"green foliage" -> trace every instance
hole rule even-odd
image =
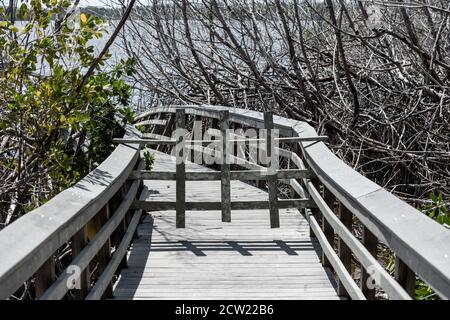
[[[421,208],[421,211],[439,223],[443,225],[450,226],[450,210],[444,202],[442,193],[437,194],[431,193],[430,195],[431,203],[426,205]]]
[[[416,300],[438,300],[438,297],[436,293],[427,285],[422,281],[420,279],[416,279],[415,295]]]
[[[135,116],[128,106],[132,91],[123,78],[134,73],[134,60],[122,60],[112,67],[106,70],[104,66],[109,54],[105,55],[84,86],[80,86],[85,72],[96,58],[91,40],[102,37],[105,32],[105,23],[100,18],[81,13],[79,21],[62,20],[58,28],[52,21],[53,17],[62,16],[61,11],[67,12],[72,1],[62,0],[43,1],[31,0],[21,2],[19,12],[22,17],[27,17],[27,24],[22,29],[10,23],[4,13],[0,13],[0,116],[1,138],[8,138],[8,147],[19,152],[0,158],[0,174],[13,180],[18,178],[17,188],[4,191],[0,198],[0,210],[5,210],[1,206],[17,192],[24,203],[23,208],[29,208],[28,204],[34,202],[32,193],[38,180],[41,191],[37,202],[41,202],[77,181],[91,170],[93,165],[101,162],[114,148],[112,141],[122,130],[115,117],[118,111],[122,113],[126,121],[130,122]],[[79,145],[79,136],[86,136],[84,145]]]
[[[155,155],[152,153],[148,151],[146,151],[144,152],[145,168],[147,170],[152,170],[153,165],[155,160]]]
[[[442,193],[435,194],[431,192],[430,197],[431,202],[428,204],[423,206],[420,210],[434,220],[439,223],[446,226],[450,226],[450,211],[447,206],[444,202]],[[434,300],[438,299],[437,294],[427,285],[418,278],[416,281],[416,289],[415,291],[416,295],[416,299],[421,300]]]
[[[136,129],[142,133],[145,133],[145,127],[141,125],[136,125],[136,127],[135,125]]]
[[[126,107],[122,109],[121,108],[120,113],[124,116],[124,120],[126,123],[130,123],[134,122],[135,117],[135,113],[130,107]]]
[[[415,299],[418,300],[436,300],[438,297],[434,291],[421,280],[416,278],[415,293]],[[388,272],[391,276],[394,276],[395,270],[395,255],[393,254],[389,254],[387,258],[386,264],[386,268]]]

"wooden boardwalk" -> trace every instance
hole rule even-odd
[[[423,280],[443,299],[450,299],[450,234],[447,229],[346,165],[322,142],[326,137],[321,136],[307,123],[256,111],[208,105],[156,106],[136,117],[136,121],[149,123],[145,136],[132,125],[125,126],[126,132],[123,138],[113,140],[119,145],[100,165],[77,183],[0,231],[0,299],[11,299],[31,278],[34,283],[33,298],[45,300],[66,299],[97,300],[115,295],[115,299],[331,299],[348,298],[358,300],[373,299],[376,292],[368,279],[372,270],[377,271],[377,284],[390,300],[415,298],[416,278]],[[142,170],[143,156],[140,146],[176,146],[176,140],[168,138],[175,128],[189,127],[191,120],[202,121],[202,132],[212,129],[216,137],[227,137],[225,128],[265,129],[276,128],[281,137],[267,140],[281,142],[278,149],[283,166],[270,176],[261,176],[267,172],[253,160],[243,164],[248,170],[237,172],[233,166],[224,166],[216,172],[191,163],[176,166],[173,157],[159,153],[153,171]],[[234,134],[227,141],[235,143],[245,156],[225,153],[224,157],[247,158],[255,139],[242,139]],[[380,262],[385,258],[376,249],[381,242],[395,252],[394,275]],[[291,199],[276,200],[278,180],[290,184],[294,191]],[[267,180],[269,194],[242,182],[230,181],[236,179]],[[55,259],[69,243],[72,257],[62,265]],[[80,270],[80,288],[67,295],[74,281],[73,266]],[[308,216],[309,225],[299,212],[300,208],[316,208],[317,214]],[[322,266],[321,260],[334,269],[333,274]],[[197,148],[209,155],[213,153],[209,148]],[[211,211],[184,212],[186,208]],[[309,227],[316,234],[314,239],[309,238]],[[230,206],[232,223],[221,223],[229,218]],[[335,281],[340,281],[337,294]],[[270,229],[280,223],[282,228]],[[353,219],[360,221],[356,228]]]
[[[129,254],[128,268],[124,269],[114,287],[114,299],[338,299],[335,282],[330,271],[323,268],[320,262],[320,246],[309,237],[309,227],[304,217],[295,209],[280,209],[280,229],[270,229],[269,210],[233,210],[231,223],[221,223],[221,211],[186,211],[186,229],[175,229],[175,211],[164,211],[150,212],[138,228],[139,238],[133,241]],[[220,201],[220,181],[187,181],[186,186],[186,201]],[[149,201],[175,201],[175,181],[146,181],[149,192]],[[244,182],[231,181],[231,201],[244,200],[267,200],[267,193]],[[153,170],[175,171],[175,159],[166,154],[158,153]],[[186,162],[186,171],[206,171],[205,167]]]

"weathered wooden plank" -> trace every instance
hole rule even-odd
[[[229,128],[229,112],[228,110],[222,111],[221,116],[219,123],[222,139],[222,153],[221,176],[221,200],[222,222],[231,222],[231,198],[230,175],[230,159],[229,155],[231,152],[230,147],[227,140],[227,131]]]
[[[115,245],[117,247],[120,241],[123,237],[125,233],[132,218],[132,211],[127,210],[121,222],[115,232],[117,237]],[[132,181],[127,180],[123,186],[120,198],[122,202],[126,200],[129,189],[132,185]],[[116,276],[118,276],[123,268],[127,268],[127,258],[125,255],[121,263],[116,271]],[[144,166],[144,161],[142,160],[138,165],[136,169],[142,169]],[[135,193],[132,197],[137,200]],[[117,210],[121,203],[116,207],[116,211]],[[142,167],[138,166],[142,165]],[[138,185],[141,186],[141,184]]]
[[[133,171],[130,175],[129,179],[133,180],[137,179],[146,180],[176,180],[176,173],[172,171],[156,171]],[[234,170],[229,172],[230,174],[230,180],[268,180],[269,175],[267,170],[240,170],[238,171]],[[276,171],[276,179],[297,179],[310,178],[314,176],[309,170],[301,169],[281,169]],[[221,172],[213,171],[198,171],[194,172],[186,172],[186,181],[192,181],[221,180],[222,175]]]
[[[185,163],[185,150],[183,141],[184,137],[180,137],[176,146],[177,161],[176,166],[176,215],[177,219],[176,224],[177,228],[185,228],[185,190],[186,186]],[[185,128],[185,112],[182,108],[176,111],[176,127],[181,130]]]
[[[88,269],[90,262],[105,245],[109,238],[119,225],[123,219],[126,213],[129,209],[134,199],[139,187],[139,182],[135,181],[130,188],[124,200],[116,210],[112,216],[101,228],[96,234],[94,238],[78,253],[72,261],[71,266],[76,266],[83,272]],[[62,299],[68,290],[67,285],[69,278],[72,274],[69,269],[66,269],[54,282],[41,298],[44,300],[51,300]],[[145,199],[147,194],[143,192],[140,199]]]
[[[74,259],[80,254],[88,242],[87,225],[79,230],[73,237],[71,242],[72,256],[72,265]],[[79,281],[79,289],[74,289],[75,299],[79,300],[83,300],[87,294],[90,287],[89,266],[87,266],[81,273]]]
[[[381,286],[393,299],[410,299],[409,295],[405,291],[389,274],[370,253],[359,240],[354,237],[351,231],[347,229],[331,210],[322,198],[319,193],[310,181],[306,186],[311,197],[315,202],[326,219],[333,229],[336,234],[342,239],[355,255],[362,265],[366,268],[370,268],[375,272],[376,272],[381,282]]]
[[[338,240],[338,255],[344,266],[347,271],[351,274],[352,266],[352,255],[350,249],[340,237]],[[339,211],[340,219],[342,223],[348,230],[352,230],[352,213],[340,203],[339,206]],[[338,283],[337,290],[339,296],[347,296],[348,294],[342,282],[338,278]]]
[[[35,293],[36,299],[39,299],[51,285],[55,279],[55,265],[54,258],[52,255],[38,270],[35,275]]]
[[[127,143],[143,145],[175,145],[176,141],[167,136],[153,133],[144,133],[141,138],[129,139],[131,138],[117,138],[113,139],[113,142],[118,144],[122,143],[127,144]],[[309,137],[311,138],[306,137],[302,138],[298,137],[283,137],[281,138],[273,138],[272,142],[273,141],[282,142],[299,142],[297,141],[306,142],[318,140],[322,142],[323,138]],[[264,142],[267,140],[260,138],[242,138],[240,139],[228,139],[228,142],[232,144],[237,143]],[[196,144],[206,146],[216,142],[218,140],[208,139],[196,140],[188,139],[184,142],[187,144]],[[237,136],[234,134],[229,134],[232,136]]]
[[[115,271],[118,267],[130,244],[136,229],[139,223],[142,214],[142,210],[136,210],[126,232],[124,237],[114,253],[112,258],[109,263],[106,267],[95,285],[89,293],[85,300],[98,300],[107,293],[112,277]],[[147,190],[143,189],[143,194],[146,195]]]
[[[334,235],[335,237],[334,231],[332,227],[324,216],[323,214],[322,216],[322,229],[327,240],[331,245],[333,248],[334,246]],[[323,198],[325,202],[330,209],[330,210],[334,212],[335,204],[335,198],[333,194],[327,189],[323,187]],[[324,266],[327,267],[331,267],[330,263],[325,255],[323,255],[322,260]]]
[[[149,211],[154,211],[175,210],[177,207],[177,203],[170,201],[135,201],[132,206],[132,208],[137,209],[137,208]],[[230,203],[231,210],[253,210],[270,209],[271,207],[270,202],[265,200],[250,200],[248,201],[235,201]],[[221,202],[213,201],[206,201],[192,202],[185,202],[185,210],[190,211],[196,210],[199,211],[221,210],[222,206]],[[283,199],[278,201],[278,207],[283,209],[292,208],[298,209],[315,207],[315,203],[311,200],[307,199]]]
[[[167,125],[167,121],[163,119],[151,119],[149,120],[142,121],[140,122],[135,124],[136,126],[140,126],[157,125],[163,126]]]
[[[209,291],[217,283],[216,294],[240,299],[251,294],[251,290],[259,286],[258,295],[263,298],[283,297],[283,292],[298,299],[307,293],[310,299],[324,299],[323,293],[336,298],[334,283],[330,279],[330,275],[321,265],[318,257],[319,247],[317,242],[312,242],[307,233],[308,226],[303,216],[297,211],[303,204],[294,199],[288,204],[294,208],[280,210],[280,218],[283,228],[270,229],[267,193],[240,181],[231,181],[231,202],[260,201],[265,209],[246,210],[248,209],[233,210],[233,218],[231,223],[221,223],[221,209],[220,205],[221,181],[186,181],[186,204],[193,202],[216,202],[214,211],[187,211],[186,216],[186,229],[176,229],[176,218],[174,208],[170,211],[153,211],[139,227],[139,239],[133,242],[128,259],[128,268],[123,270],[120,278],[115,286],[117,299],[125,298],[156,297],[164,299],[183,295],[200,299],[207,299],[212,296]],[[171,181],[156,181],[145,182],[151,190],[147,201],[175,202],[175,183]],[[157,160],[153,166],[156,171],[164,170],[173,165],[168,156],[157,153]],[[203,167],[187,162],[186,169],[191,172],[206,172]],[[219,294],[221,288],[229,288]],[[118,288],[126,289],[121,292]]]
[[[411,297],[415,297],[415,290],[416,278],[415,274],[400,258],[396,257],[395,260],[395,270],[394,274],[395,278]]]
[[[321,227],[316,220],[314,215],[310,214],[309,217],[309,223],[313,231],[315,236],[321,244],[322,249],[326,255],[328,260],[333,267],[339,278],[342,284],[346,289],[351,298],[357,300],[365,300],[364,295],[353,280],[351,276],[342,263],[331,245],[323,232]]]
[[[426,217],[417,210],[359,174],[343,162],[327,148],[325,144],[321,142],[317,143],[301,142],[302,147],[307,163],[320,177],[321,182],[348,208],[357,216],[360,221],[370,229],[379,240],[385,243],[392,249],[413,269],[442,296],[450,298],[450,259],[442,259],[442,252],[448,252],[450,236],[446,229]],[[309,137],[317,135],[316,131],[307,123],[279,117],[274,117],[274,124],[282,136],[290,136]],[[230,109],[230,120],[248,127],[263,128],[264,124],[263,116],[261,112],[239,109]],[[214,118],[219,118],[219,112],[225,108],[214,106],[191,106],[184,107],[188,113]],[[178,108],[174,106],[152,108],[147,114],[154,114],[160,112],[174,112]],[[428,238],[428,234],[433,234],[434,238]]]
[[[164,128],[162,135],[163,137],[160,138],[164,139],[168,139],[165,137],[169,137],[173,132],[173,130],[176,124],[175,123],[175,115],[171,114],[168,114],[168,121],[165,127]],[[166,145],[158,145],[157,148],[158,151],[168,151],[170,147]]]
[[[99,274],[102,274],[105,270],[111,258],[111,248],[110,237],[105,242],[103,246],[101,247],[97,253],[98,266]],[[98,234],[102,227],[106,224],[110,217],[110,207],[109,202],[93,219],[96,234]],[[110,281],[106,287],[105,294],[104,298],[109,298],[113,296],[112,289],[112,282]]]
[[[270,171],[267,178],[268,191],[269,195],[270,215],[271,228],[279,228],[280,226],[278,206],[278,186],[276,174],[276,170],[278,169],[278,161],[277,156],[275,152],[275,147],[273,144],[273,114],[270,112],[264,112],[264,120],[266,132],[266,150],[268,161],[268,171]]]
[[[94,170],[86,177],[72,187],[60,193],[47,203],[24,216],[14,223],[3,229],[0,233],[0,299],[6,299],[37,271],[39,267],[89,221],[121,187],[133,169],[139,156],[138,147],[133,145],[128,146],[120,145],[115,150],[98,168]],[[131,137],[140,135],[136,130],[128,129],[127,136]]]
[[[365,295],[368,300],[375,300],[375,285],[379,285],[371,281],[371,274],[367,272],[366,268],[360,265],[361,272],[361,276],[360,285],[361,289]],[[377,258],[377,246],[378,242],[377,238],[373,235],[367,227],[363,226],[362,231],[362,237],[361,241],[368,251],[373,257]],[[375,278],[372,279],[375,280]]]
[[[147,145],[151,146],[156,145],[176,145],[177,141],[173,139],[167,139],[158,140],[152,139],[132,138],[129,139],[125,138],[116,138],[112,140],[114,141],[113,142],[117,144],[128,144]]]
[[[142,139],[145,140],[159,140],[168,141],[172,141],[171,137],[169,136],[152,133],[142,133]],[[141,139],[137,139],[135,140],[139,140]],[[128,140],[123,140],[126,141]]]

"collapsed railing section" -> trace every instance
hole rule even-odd
[[[313,128],[305,123],[274,116],[272,126],[280,131],[280,141],[293,142],[290,148],[278,148],[279,156],[285,160],[288,174],[280,168],[272,178],[292,187],[292,198],[308,199],[308,203],[297,203],[297,207],[304,213],[310,224],[311,236],[316,238],[322,247],[322,264],[333,271],[336,277],[338,294],[355,299],[374,299],[377,293],[384,294],[391,299],[412,299],[417,279],[422,279],[443,298],[450,298],[450,232],[374,183],[360,175],[337,158],[322,142],[326,137],[319,137]],[[144,144],[156,146],[159,151],[169,151],[177,143],[170,136],[180,118],[175,116],[179,109],[184,110],[183,122],[201,121],[215,130],[223,131],[224,112],[229,112],[227,117],[234,128],[267,128],[267,116],[259,112],[213,106],[169,106],[155,108],[139,116],[139,121],[155,116],[166,121],[170,127],[153,126],[152,131],[143,134]],[[255,180],[265,168],[252,161],[240,158],[239,165],[250,170],[246,172],[230,170],[226,173],[230,178]],[[175,173],[151,172],[132,172],[133,179],[176,179],[181,176]],[[221,168],[220,172],[196,173],[185,172],[182,176],[187,180],[223,179],[226,168]],[[393,270],[388,270],[380,262],[379,257],[387,246],[393,253]],[[187,147],[207,153],[213,152],[204,147],[210,140],[199,141],[195,140],[186,141]],[[204,203],[211,210],[224,210],[223,205]],[[201,208],[196,204],[185,203],[184,209],[188,210]],[[163,208],[174,209],[173,204],[158,203]],[[142,207],[152,210],[151,204],[140,203]],[[234,141],[247,138],[234,134]],[[279,207],[283,206],[284,199],[278,202]],[[228,218],[225,207],[224,220]],[[277,226],[273,220],[271,226]],[[225,184],[223,191],[227,192]]]

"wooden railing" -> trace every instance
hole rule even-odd
[[[29,213],[0,232],[0,298],[8,298],[27,280],[33,278],[37,297],[43,299],[61,299],[70,290],[74,267],[81,272],[80,289],[70,291],[79,299],[98,299],[112,296],[111,278],[126,265],[126,252],[138,225],[142,210],[173,209],[177,211],[177,227],[184,227],[184,209],[221,209],[223,222],[232,219],[231,210],[244,204],[233,204],[229,198],[229,181],[233,179],[256,180],[261,181],[261,170],[267,170],[256,162],[229,155],[244,171],[233,170],[225,163],[218,172],[192,173],[186,172],[183,162],[178,164],[175,173],[145,171],[140,156],[140,145],[151,145],[161,151],[168,151],[179,144],[170,136],[175,128],[189,127],[194,120],[201,120],[224,137],[225,128],[272,128],[279,129],[281,146],[277,150],[285,166],[266,178],[271,201],[252,203],[251,207],[262,206],[271,210],[271,227],[278,227],[276,212],[279,207],[292,206],[299,208],[309,221],[312,236],[316,237],[322,248],[322,263],[333,270],[337,280],[339,295],[357,299],[372,299],[376,288],[382,289],[392,299],[409,299],[413,293],[416,276],[426,282],[443,298],[450,298],[450,235],[449,231],[349,167],[331,152],[312,127],[305,123],[280,117],[271,117],[255,111],[207,106],[169,106],[155,108],[139,116],[136,124],[154,130],[141,136],[131,129],[108,159],[78,184],[61,193],[43,206]],[[216,179],[222,181],[222,202],[212,204],[184,202],[184,187],[185,180],[199,180]],[[148,203],[141,180],[172,179],[177,180],[177,203]],[[56,275],[54,255],[63,246],[69,244],[73,248],[71,265]],[[380,243],[395,252],[395,272],[392,276],[378,261]],[[277,199],[276,180],[291,186],[294,199]],[[195,140],[187,143],[185,147],[204,153],[213,152],[203,143]],[[90,283],[90,262],[94,260],[97,264],[98,274],[94,283]],[[353,268],[362,270],[359,282],[353,278]],[[88,226],[94,227],[95,234],[88,239]],[[237,133],[232,139],[248,140]],[[355,226],[355,220],[360,221],[361,229]],[[355,231],[361,232],[360,236],[355,236]]]
[[[277,138],[271,134],[273,123],[273,115],[269,112],[265,112],[265,129],[267,133],[264,139],[253,138],[249,139],[240,136],[232,138],[232,133],[225,131],[229,128],[228,119],[229,115],[228,111],[222,111],[219,123],[220,130],[216,140],[186,140],[186,136],[180,135],[177,140],[165,136],[163,140],[141,139],[114,139],[116,143],[135,144],[143,146],[168,145],[174,145],[177,160],[175,172],[171,171],[149,171],[143,170],[131,172],[130,179],[147,180],[171,180],[176,181],[176,200],[171,202],[163,201],[135,201],[133,208],[149,211],[176,210],[176,228],[185,228],[185,210],[222,210],[222,222],[231,222],[231,210],[269,209],[270,215],[270,224],[272,228],[280,227],[279,214],[279,208],[295,208],[300,209],[316,207],[315,202],[308,198],[286,199],[278,200],[278,180],[309,178],[316,176],[308,169],[278,169],[278,153],[275,146],[275,142],[294,143],[301,141],[320,141],[325,137],[293,138]],[[264,168],[256,170],[230,170],[231,165],[232,147],[237,142],[250,143],[261,142],[266,154],[268,168]],[[215,150],[220,163],[220,171],[186,172],[185,163],[188,149],[194,149],[192,145],[199,145],[202,152],[208,149],[208,145],[216,144],[220,150]],[[267,181],[269,197],[267,201],[260,200],[256,201],[231,201],[231,190],[230,185],[232,180],[253,181],[251,180]],[[186,202],[185,185],[187,181],[212,181],[221,180],[221,200],[214,202]],[[176,129],[185,129],[185,121],[186,115],[183,109],[176,109]],[[140,123],[159,125],[160,121],[147,120]],[[260,165],[254,162],[255,167]]]
[[[326,146],[313,128],[306,123],[280,117],[273,117],[273,126],[286,141],[295,141],[294,147],[289,149],[278,149],[280,156],[288,160],[288,166],[297,170],[306,170],[309,174],[303,177],[287,177],[279,181],[289,184],[295,194],[309,204],[300,206],[309,222],[312,236],[317,238],[322,248],[322,263],[333,270],[337,278],[339,295],[357,299],[374,299],[376,290],[380,289],[386,293],[390,299],[409,299],[413,296],[417,277],[426,282],[441,298],[450,298],[450,234],[448,230],[384,189],[356,172],[333,154]],[[223,131],[221,124],[225,116],[231,127],[267,128],[267,120],[261,112],[213,106],[169,106],[155,108],[139,116],[137,121],[144,123],[153,117],[173,126],[161,128],[158,123],[154,122],[152,132],[144,134],[148,144],[159,145],[158,150],[169,150],[159,143],[166,139],[163,144],[176,144],[168,134],[176,128],[175,113],[181,108],[190,121],[210,119],[211,127]],[[395,270],[393,276],[379,263],[380,244],[388,248],[395,254]],[[241,159],[240,165],[248,169],[260,170],[263,168],[253,162]],[[359,281],[354,281],[352,272],[355,268],[360,269]],[[201,144],[200,146],[186,146],[204,152],[211,152]],[[156,178],[152,173],[140,173],[141,178]],[[214,209],[224,208],[215,204]],[[223,179],[223,169],[219,176]],[[218,179],[218,174],[210,174]],[[354,236],[359,232],[360,236]]]
[[[32,278],[34,285],[36,299],[63,299],[70,289],[73,297],[79,299],[98,299],[112,296],[112,276],[126,265],[126,253],[140,219],[142,210],[129,210],[135,198],[145,199],[147,193],[140,181],[127,180],[131,172],[142,168],[139,146],[133,145],[119,145],[103,163],[77,184],[59,194],[47,203],[20,218],[0,232],[0,299],[5,299],[11,296],[26,282]],[[67,245],[71,247],[72,260],[68,266],[58,274],[55,265],[55,255],[60,248]],[[97,275],[95,283],[90,283],[91,275],[90,264],[94,259],[96,263]],[[128,127],[125,137],[132,138],[139,134],[133,127]]]

